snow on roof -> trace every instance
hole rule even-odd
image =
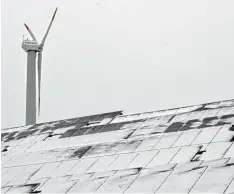
[[[25,126],[5,129],[1,129],[2,157],[2,193],[51,193],[72,193],[76,192],[91,193],[159,193],[169,192],[190,193],[199,192],[222,193],[234,193],[234,187],[234,100],[216,102],[165,110],[127,115],[122,115],[122,111],[113,112],[38,124],[31,126]]]

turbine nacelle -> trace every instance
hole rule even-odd
[[[37,41],[27,39],[23,39],[22,46],[22,47],[26,52],[31,51],[36,51],[36,53],[39,49],[39,45]]]

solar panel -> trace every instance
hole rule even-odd
[[[2,156],[2,193],[20,192],[25,193],[65,193],[84,192],[101,193],[105,192],[114,193],[162,193],[166,192],[191,193],[203,192],[230,193],[234,192],[234,131],[232,126],[234,122],[234,100],[228,100],[170,109],[127,115],[123,115],[122,111],[118,111],[55,121],[28,126],[15,127],[1,130]]]

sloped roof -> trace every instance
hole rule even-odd
[[[1,130],[2,146],[2,193],[30,193],[34,192],[49,193],[75,193],[80,192],[87,193],[162,193],[166,192],[195,193],[201,192],[220,193],[234,193],[234,129],[232,125],[234,121],[234,100],[223,101],[158,111],[128,115],[123,115],[121,111],[38,124],[33,126],[25,126]]]

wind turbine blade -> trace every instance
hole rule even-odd
[[[42,52],[39,51],[38,54],[38,64],[37,62],[38,70],[38,115],[40,115],[40,99],[41,85],[41,72],[42,58]]]
[[[27,26],[24,22],[24,25],[31,36],[34,41],[37,41],[35,36],[31,30],[30,30],[29,26]]]
[[[46,32],[41,42],[40,46],[42,49],[45,43],[45,41],[47,37],[53,22],[58,8],[57,7],[54,13],[50,23]]]

